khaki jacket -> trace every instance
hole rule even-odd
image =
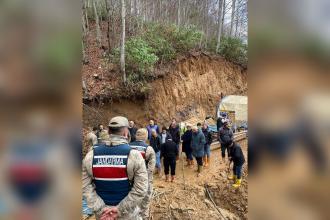
[[[118,205],[119,215],[119,219],[134,219],[130,217],[132,213],[135,213],[147,192],[148,186],[148,176],[144,160],[140,153],[136,150],[131,150],[129,157],[128,156],[127,169],[128,178],[131,182],[134,180],[132,189],[129,193]],[[82,169],[83,194],[86,198],[86,200],[89,208],[93,210],[97,218],[101,215],[102,209],[106,206],[104,202],[98,195],[95,190],[95,186],[93,183],[92,167],[93,155],[93,151],[89,151],[83,160]],[[114,147],[121,144],[127,144],[127,139],[121,136],[115,135],[110,135],[109,141],[106,141],[106,144],[110,147]]]

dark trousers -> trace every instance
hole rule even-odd
[[[198,165],[201,166],[203,166],[203,162],[202,157],[195,157]]]
[[[171,175],[173,176],[175,175],[176,163],[176,159],[174,156],[173,158],[171,157],[169,158],[164,158],[163,163],[164,161],[164,169],[165,175],[168,175],[169,173],[170,168],[171,170]]]
[[[237,176],[237,179],[241,179],[242,173],[242,166],[244,165],[235,165],[234,163],[233,170],[233,174]]]
[[[226,144],[221,144],[221,152],[222,158],[225,158],[226,149],[227,151],[227,155],[229,158],[229,146]]]
[[[186,146],[183,146],[187,159],[192,160],[193,160],[192,151],[190,146],[188,145],[184,145]]]

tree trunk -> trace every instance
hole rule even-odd
[[[96,0],[93,0],[93,5],[95,18],[96,26],[96,39],[99,47],[103,46],[101,45],[102,43],[100,26],[99,21],[99,17],[97,11],[96,4]]]
[[[180,11],[181,5],[181,0],[178,0],[178,4],[177,15],[177,25],[180,26],[181,24],[181,9]]]
[[[217,42],[216,51],[218,54],[220,47],[221,40],[222,28],[222,14],[223,2],[224,2],[223,0],[219,0],[218,13],[218,31]]]
[[[230,32],[230,36],[232,36],[233,27],[235,19],[235,8],[236,0],[232,0],[232,8],[231,17]]]
[[[222,22],[221,31],[221,36],[224,36],[224,20],[226,12],[225,9],[226,11],[226,0],[223,0],[223,6],[222,15],[222,19],[221,24]]]
[[[110,4],[109,0],[105,0],[106,7],[107,13],[107,20],[108,18],[107,25],[107,30],[108,46],[108,53],[110,54],[112,48],[111,43],[111,17],[112,17],[111,15]]]
[[[122,29],[121,43],[121,47],[120,62],[121,72],[123,75],[123,80],[125,84],[127,79],[126,80],[125,63],[125,17],[126,11],[125,4],[125,0],[121,0],[121,11]]]

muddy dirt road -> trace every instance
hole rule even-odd
[[[247,219],[248,205],[247,201],[248,191],[247,193],[248,180],[247,163],[243,169],[243,174],[242,185],[238,190],[232,187],[233,182],[227,179],[228,174],[227,169],[227,164],[221,163],[221,151],[219,149],[211,151],[211,162],[209,167],[203,169],[202,176],[197,178],[196,167],[192,168],[185,166],[186,165],[184,152],[177,163],[176,174],[176,178],[175,182],[165,182],[165,176],[160,177],[154,174],[154,196],[151,205],[150,212],[151,216],[150,219],[159,220],[175,220],[222,219]],[[247,161],[247,139],[239,142],[242,147],[243,152]],[[205,191],[205,184],[209,190],[211,195],[216,204],[217,208],[212,204]],[[94,220],[94,216],[88,219]]]
[[[197,178],[196,167],[190,168],[186,166],[182,167],[182,163],[186,164],[185,159],[185,155],[181,157],[177,164],[176,175],[176,179],[174,183],[170,183],[165,182],[165,177],[160,178],[154,175],[154,198],[151,205],[151,213],[152,219],[240,219],[247,219],[247,164],[243,169],[243,177],[242,186],[236,190],[232,188],[232,181],[227,180],[227,164],[221,163],[221,151],[218,149],[211,152],[211,162],[209,167],[203,169],[203,175]],[[205,186],[206,184],[221,214],[217,210],[205,193]],[[247,158],[247,139],[240,142],[246,158]]]

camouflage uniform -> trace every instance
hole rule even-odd
[[[88,140],[89,151],[93,149],[93,146],[97,144],[98,142],[98,141],[97,137],[94,132],[91,132],[87,134],[87,142]]]
[[[156,160],[155,152],[151,146],[148,146],[146,152],[146,161],[148,161],[147,165],[148,181],[148,189],[147,194],[143,199],[141,207],[140,205],[141,210],[140,212],[143,219],[149,219],[149,208],[153,190],[153,172],[155,168]]]
[[[127,220],[137,220],[142,218],[139,215],[140,208],[139,207],[147,192],[148,186],[148,176],[144,160],[141,155],[137,150],[131,150],[128,158],[127,167],[127,172],[129,181],[134,181],[132,188],[128,195],[117,205],[119,213],[118,219]],[[88,206],[93,210],[95,214],[97,219],[99,219],[102,213],[102,209],[106,206],[104,202],[96,192],[93,182],[92,164],[93,158],[93,151],[89,151],[83,161],[82,173],[83,189],[83,196],[85,196]],[[121,136],[115,135],[110,135],[109,141],[104,141],[110,148],[110,145],[114,146],[122,144],[127,144],[128,142],[126,138]]]

